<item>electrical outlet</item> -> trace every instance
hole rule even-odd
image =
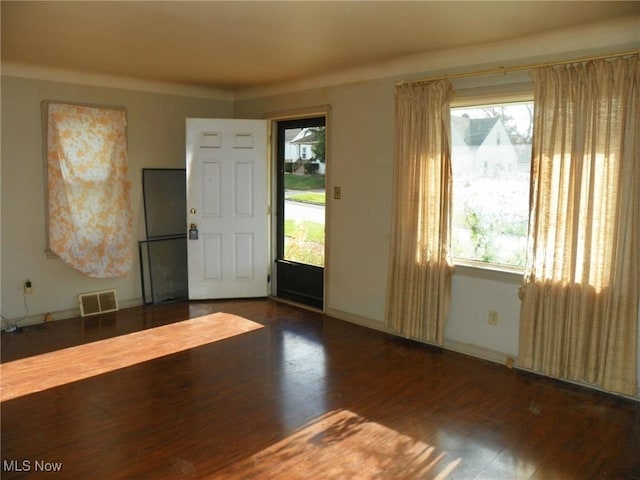
[[[490,310],[489,312],[488,319],[488,324],[494,326],[496,326],[498,322],[498,312],[494,310]]]
[[[29,294],[33,293],[32,283],[30,280],[26,280],[24,284],[24,292],[25,294]]]

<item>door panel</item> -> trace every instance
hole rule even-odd
[[[237,217],[253,217],[254,213],[253,209],[254,205],[253,192],[253,175],[254,167],[253,162],[247,161],[239,161],[235,163],[234,188],[234,215]]]
[[[203,242],[202,247],[202,251],[204,266],[204,280],[222,280],[222,257],[221,253],[222,241],[221,235],[215,234],[203,234],[202,237]],[[195,253],[198,254],[201,252],[196,249]]]
[[[187,210],[188,225],[197,227],[197,237],[190,235],[187,249],[188,257],[189,299],[196,299],[262,297],[268,294],[267,130],[267,122],[260,120],[187,119]]]
[[[221,166],[220,162],[212,161],[204,161],[202,164],[202,175],[201,179],[202,183],[201,192],[203,197],[200,203],[195,197],[193,201],[199,203],[203,216],[209,218],[220,217],[222,212],[221,207],[222,202],[221,195]]]
[[[323,309],[323,301],[324,269],[320,267],[281,260],[277,260],[277,274],[278,296],[284,298],[305,304],[319,309]]]

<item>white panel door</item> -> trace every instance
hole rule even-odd
[[[186,119],[187,221],[188,228],[195,224],[198,233],[191,231],[187,242],[189,299],[200,299],[262,297],[268,295],[268,255],[267,122],[262,120]]]

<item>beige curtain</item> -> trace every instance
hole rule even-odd
[[[103,278],[124,276],[130,271],[133,255],[132,246],[132,216],[130,204],[130,183],[128,179],[126,130],[126,114],[125,110],[52,103],[48,105],[47,118],[47,165],[49,248],[67,263],[88,276]]]
[[[637,337],[640,281],[640,56],[533,70],[535,108],[529,253],[522,292],[519,361],[522,366],[555,377],[589,383],[619,393],[635,395],[637,391]]]
[[[396,141],[393,185],[392,230],[387,296],[386,326],[403,336],[442,345],[445,323],[448,314],[451,291],[452,262],[450,250],[451,200],[450,120],[449,105],[454,90],[448,80],[426,83],[405,85],[396,87]]]

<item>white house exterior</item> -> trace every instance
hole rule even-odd
[[[454,175],[461,179],[468,178],[491,177],[501,173],[516,172],[518,167],[518,154],[511,140],[501,119],[497,118],[472,119],[467,116],[460,117],[452,116],[452,156],[457,160]]]
[[[300,160],[303,162],[311,162],[314,156],[313,151],[313,144],[317,143],[316,135],[313,129],[303,128],[298,129],[290,129],[286,131],[285,142],[285,162],[290,162],[294,163]],[[313,163],[317,164],[318,168],[315,173],[325,174],[325,163],[313,159]]]

